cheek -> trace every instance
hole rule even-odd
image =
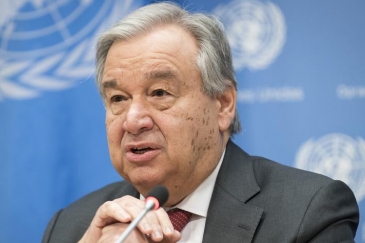
[[[213,137],[217,134],[218,128],[218,123],[217,117],[212,114],[213,110],[209,108],[201,106],[197,106],[196,109],[185,112],[183,116],[183,120],[185,124],[185,131],[178,134],[186,134],[187,146],[190,147],[193,153],[200,153],[204,152],[213,148],[212,143],[214,141]]]
[[[122,119],[119,118],[119,117],[107,115],[105,125],[106,123],[106,132],[108,143],[110,148],[112,148],[116,146],[120,147],[120,143],[122,136],[123,132],[122,125]]]
[[[106,121],[106,126],[107,140],[109,149],[109,153],[110,159],[113,165],[116,170],[124,179],[128,180],[129,177],[126,175],[125,170],[125,164],[123,163],[123,159],[121,145],[122,135],[123,137],[122,124],[121,119],[114,117],[107,116]]]

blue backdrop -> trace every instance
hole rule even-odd
[[[0,242],[39,242],[47,223],[55,212],[83,195],[107,184],[121,179],[114,170],[109,159],[104,126],[104,110],[94,83],[94,46],[98,34],[127,13],[151,1],[125,0],[121,1],[109,0],[101,1],[89,0],[67,1],[26,0],[20,1],[0,0],[0,220]],[[232,47],[239,86],[238,97],[238,107],[244,131],[233,139],[250,154],[265,156],[284,164],[317,172],[342,180],[350,186],[356,195],[362,215],[365,210],[365,17],[365,2],[352,0],[324,1],[256,0],[185,0],[180,2],[192,10],[211,12],[220,18],[224,24]],[[365,221],[361,220],[355,242],[365,242]]]

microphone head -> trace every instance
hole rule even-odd
[[[165,204],[168,199],[169,195],[167,188],[161,185],[154,187],[149,193],[146,198],[146,200],[153,200],[154,202],[154,210],[158,209],[158,208],[164,204]]]

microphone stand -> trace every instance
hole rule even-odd
[[[153,200],[148,200],[150,201],[147,201],[144,208],[138,216],[133,220],[122,234],[116,241],[115,243],[120,243],[124,242],[128,235],[135,229],[138,224],[147,213],[155,207],[155,204]]]

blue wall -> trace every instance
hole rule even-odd
[[[0,242],[40,242],[46,224],[55,212],[83,195],[111,182],[121,179],[114,170],[109,160],[104,125],[104,109],[95,86],[93,77],[95,36],[119,18],[149,1],[50,1],[12,1],[0,0],[0,205]],[[244,0],[232,1],[214,0],[178,1],[190,9],[212,12],[223,21],[231,42],[238,82],[238,107],[244,131],[233,139],[250,154],[265,156],[284,164],[317,172],[345,181],[355,192],[362,214],[365,210],[365,30],[365,1],[345,0],[334,1]],[[365,221],[361,220],[356,241],[365,243]]]

